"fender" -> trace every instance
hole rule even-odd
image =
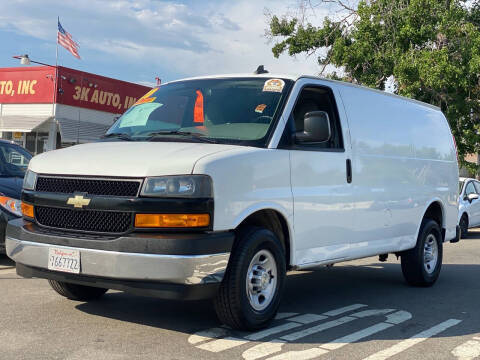
[[[419,235],[420,229],[422,223],[428,208],[435,202],[439,203],[442,213],[442,220],[441,229],[443,230],[445,227],[445,212],[444,205],[441,199],[437,197],[435,197],[429,200],[424,208],[423,207],[422,216],[420,222],[417,227],[415,238],[415,245]]]
[[[261,202],[251,205],[253,206],[248,207],[238,214],[238,215],[234,220],[232,224],[232,229],[235,229],[244,221],[250,216],[255,213],[264,210],[272,210],[278,213],[282,216],[286,223],[288,231],[288,238],[290,250],[290,265],[295,264],[294,260],[295,250],[295,242],[293,224],[293,214],[288,214],[287,210],[283,207],[277,203],[273,202]]]

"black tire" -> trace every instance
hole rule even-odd
[[[468,216],[465,214],[463,214],[460,220],[459,227],[460,225],[461,234],[461,238],[463,239],[467,238],[468,234],[468,224],[469,226],[468,220]]]
[[[410,285],[415,286],[428,287],[433,285],[437,280],[441,270],[443,255],[443,243],[440,226],[434,220],[428,219],[424,219],[422,223],[416,245],[413,249],[403,252],[401,256],[401,265],[403,274],[406,280]],[[437,261],[434,268],[429,273],[426,269],[424,263],[425,249],[425,245],[427,238],[431,240],[430,235],[434,235],[437,246]]]
[[[51,287],[60,295],[72,300],[83,301],[87,301],[99,299],[102,296],[108,291],[108,289],[86,286],[63,282],[52,280],[48,280]]]
[[[279,307],[284,287],[286,270],[285,257],[285,251],[280,241],[273,232],[264,228],[256,227],[249,227],[238,233],[235,245],[232,251],[226,272],[218,293],[214,300],[214,304],[217,315],[221,322],[235,329],[251,331],[266,327],[274,318]],[[276,265],[277,280],[272,294],[270,303],[260,311],[254,309],[249,300],[247,289],[247,273],[253,258],[262,250],[266,250],[272,255]]]

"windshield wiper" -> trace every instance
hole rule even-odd
[[[184,131],[174,130],[170,130],[166,131],[162,131],[152,132],[147,135],[149,136],[146,140],[151,141],[160,138],[164,136],[174,135],[178,135],[186,137],[190,137],[194,139],[202,142],[211,143],[216,143],[218,142],[213,139],[209,138],[204,135],[200,133]]]
[[[132,141],[132,140],[131,136],[125,133],[109,133],[111,134],[106,134],[101,137],[102,139],[111,138],[116,138],[127,141]]]

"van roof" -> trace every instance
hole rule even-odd
[[[234,74],[225,74],[191,77],[170,81],[164,84],[184,81],[205,79],[234,78],[243,78],[247,77],[258,78],[276,78],[289,79],[295,81],[304,78],[318,80],[335,83],[344,86],[349,86],[358,88],[363,90],[375,92],[385,96],[389,96],[402,99],[419,105],[428,107],[440,111],[442,110],[438,107],[430,104],[406,97],[394,94],[360,85],[331,79],[312,75],[275,74],[269,73],[260,74],[244,73],[238,73]]]

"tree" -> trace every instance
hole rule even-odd
[[[272,49],[275,58],[286,51],[291,57],[302,53],[319,54],[320,73],[324,73],[327,65],[332,65],[339,69],[344,80],[383,90],[386,78],[394,77],[398,94],[439,106],[446,115],[457,143],[460,162],[471,171],[477,172],[478,165],[464,161],[465,154],[480,152],[479,118],[480,110],[480,1],[450,0],[361,0],[355,8],[342,0],[324,0],[316,4],[308,0],[301,0],[301,14],[296,16],[270,16],[267,35],[276,41]],[[334,3],[340,10],[325,18],[322,26],[314,26],[308,20],[320,3]],[[340,76],[335,72],[327,75],[335,78]]]

